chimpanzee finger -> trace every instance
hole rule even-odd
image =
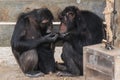
[[[43,37],[47,37],[45,38],[50,37],[51,37],[52,33],[46,35]]]
[[[52,38],[54,42],[58,37],[58,34],[57,34],[53,37]]]
[[[51,33],[50,37],[54,37],[56,34],[57,33]]]

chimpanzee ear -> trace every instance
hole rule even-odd
[[[72,21],[75,17],[77,15],[75,13],[70,11],[70,12],[67,13],[67,16],[70,18],[68,19]]]
[[[58,14],[58,19],[62,20],[63,18],[62,12]]]

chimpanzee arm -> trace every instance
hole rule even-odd
[[[55,37],[48,39],[44,37],[42,37],[38,39],[34,39],[24,40],[18,40],[14,41],[14,47],[17,49],[23,49],[27,50],[32,49],[43,43],[47,43],[54,42],[56,40]]]
[[[25,32],[26,32],[25,27],[27,23],[27,21],[23,19],[19,19],[21,20],[18,20],[17,25],[16,23],[15,29],[13,33],[12,39],[11,40],[11,44],[14,49],[21,52],[27,50],[37,47],[38,45],[46,42],[50,42],[54,41],[55,37],[52,37],[51,39],[50,35],[43,37],[38,38],[40,39],[24,39],[25,35],[26,35]]]
[[[27,23],[27,19],[23,19],[25,18],[22,16],[18,19],[18,21],[15,27],[11,41],[12,48],[16,50],[19,50],[20,52],[24,50],[27,50],[34,47],[36,42],[37,41],[31,40],[24,40],[25,34],[26,32],[25,27],[28,22]],[[22,18],[22,17],[23,17],[24,18]],[[33,42],[34,42],[34,43],[33,44]]]

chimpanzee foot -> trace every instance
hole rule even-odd
[[[28,77],[43,77],[45,74],[39,71],[36,71],[32,72],[28,72],[24,74]]]
[[[59,72],[61,71],[57,72],[57,76],[60,77],[73,77],[76,76],[68,72]]]
[[[67,69],[67,67],[63,64],[65,63],[60,63],[56,62],[56,69],[62,71],[66,71]]]
[[[50,75],[54,74],[55,73],[51,71],[47,73],[49,74]]]

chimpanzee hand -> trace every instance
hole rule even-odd
[[[70,34],[68,33],[59,33],[59,38],[62,38],[60,39],[64,38]]]
[[[56,42],[54,41],[58,38],[58,34],[51,33],[45,36],[44,37],[45,41],[48,42]]]
[[[72,41],[70,40],[75,39],[73,37],[75,36],[70,32],[66,32],[68,33],[59,33],[59,38],[58,36],[59,40]]]

